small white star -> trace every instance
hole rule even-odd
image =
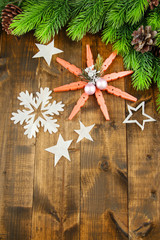
[[[63,156],[69,160],[70,162],[70,157],[68,151],[68,149],[73,140],[65,141],[64,140],[62,136],[61,135],[60,133],[59,135],[59,139],[58,137],[57,145],[55,145],[49,148],[45,149],[47,151],[51,153],[55,154],[55,161],[54,166],[56,166],[56,165],[62,156]]]
[[[89,133],[95,125],[96,124],[90,125],[92,126],[85,127],[83,123],[80,121],[79,120],[80,124],[80,130],[74,130],[75,132],[79,134],[79,136],[77,142],[81,141],[84,137],[85,138],[91,141],[93,141],[93,140]]]
[[[37,58],[44,57],[44,58],[49,66],[50,66],[51,61],[52,57],[52,55],[57,54],[63,52],[63,51],[59,49],[54,47],[54,39],[52,42],[47,45],[40,44],[36,44],[36,45],[40,51],[32,57],[35,58]]]
[[[125,120],[124,119],[123,123],[135,123],[143,130],[144,130],[144,126],[146,122],[152,122],[157,120],[154,119],[150,116],[145,113],[144,112],[145,103],[144,101],[141,103],[135,108],[128,105],[128,108],[129,114]],[[142,115],[148,118],[148,119],[143,120],[143,123],[141,124],[136,120],[129,120],[132,115],[133,115],[132,110],[134,111],[138,111],[142,106]]]

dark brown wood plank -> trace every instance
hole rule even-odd
[[[1,55],[0,78],[0,113],[1,117],[0,119],[1,129],[0,133],[1,145],[0,172],[0,181],[1,185],[0,190],[0,220],[1,218],[0,227],[0,239],[15,240],[26,240],[30,239],[31,229],[32,206],[33,192],[34,163],[35,153],[35,139],[29,140],[24,134],[24,130],[22,126],[16,125],[10,120],[12,111],[16,112],[19,107],[19,101],[16,99],[20,92],[26,90],[33,91],[37,91],[37,83],[35,80],[35,73],[36,65],[32,60],[32,48],[34,39],[33,39],[32,34],[26,35],[19,39],[15,37],[8,36],[4,32],[1,36]]]
[[[73,131],[79,126],[78,119],[71,121],[68,120],[69,115],[73,107],[80,95],[79,91],[73,92],[52,93],[53,100],[62,101],[65,105],[65,110],[57,118],[60,126],[59,131],[55,134],[44,133],[42,128],[38,135],[36,141],[35,169],[34,192],[32,228],[32,239],[37,240],[62,240],[79,240],[79,224],[80,202],[80,145],[76,143],[77,134]],[[37,71],[37,79],[39,79],[40,85],[42,87],[48,87],[51,89],[77,80],[75,76],[62,67],[56,61],[57,56],[53,56],[51,67],[47,66],[43,59],[39,60]],[[64,51],[64,53],[57,55],[60,57],[80,67],[81,67],[81,43],[72,42],[66,35],[65,31],[62,31],[55,39],[55,46]],[[62,157],[54,168],[54,155],[44,150],[46,148],[56,145],[60,132],[65,141],[73,139],[74,140],[69,150],[71,162]]]
[[[95,128],[91,132],[94,142],[90,142],[84,139],[81,143],[81,189],[82,193],[81,204],[81,230],[80,239],[93,239],[98,240],[102,239],[107,240],[113,239],[116,240],[125,239],[128,233],[127,224],[127,180],[126,173],[127,169],[126,146],[126,130],[125,125],[122,124],[125,114],[125,101],[121,99],[103,92],[106,104],[109,111],[110,121],[105,121],[103,114],[102,114],[94,96],[91,96],[81,111],[81,120],[86,125],[96,124]],[[107,46],[101,42],[99,35],[87,35],[82,41],[82,53],[83,67],[86,67],[86,49],[85,51],[86,44],[90,44],[94,59],[96,59],[98,52],[105,59],[111,54],[112,50],[110,45]],[[108,73],[122,71],[123,69],[123,64],[122,59],[118,56],[108,70]],[[113,82],[112,85],[124,90],[124,79]],[[117,215],[119,218],[119,222],[114,221]],[[124,221],[124,224],[119,224]]]
[[[160,201],[159,183],[160,179],[159,176],[160,166],[159,168],[160,152],[159,146],[160,126],[159,122],[160,118],[159,115],[156,113],[154,100],[153,91],[137,93],[138,97],[138,103],[146,99],[145,112],[157,120],[157,122],[152,122],[146,123],[143,131],[135,124],[127,124],[128,162],[128,170],[129,182],[128,187],[129,199],[129,229],[130,237],[133,237],[133,239],[142,239],[148,240],[155,239],[159,239],[160,237],[159,220],[160,222],[159,213],[159,199]],[[138,120],[142,119],[141,114],[141,110],[132,116]],[[133,106],[137,106],[136,102]],[[130,86],[126,87],[130,89]],[[125,112],[128,114],[128,111]]]
[[[10,119],[11,113],[19,108],[17,97],[21,91],[38,92],[40,87],[47,87],[51,89],[67,83],[73,82],[78,79],[57,63],[54,55],[50,68],[43,59],[31,59],[37,51],[32,33],[18,39],[3,33],[1,37],[0,70],[0,111],[1,115],[0,124],[1,155],[0,160],[0,239],[15,240],[61,240],[110,240],[141,239],[148,240],[160,238],[159,223],[160,198],[159,185],[159,161],[160,157],[159,144],[160,126],[159,122],[160,118],[156,113],[151,91],[143,93],[136,93],[130,86],[130,78],[121,79],[109,84],[136,95],[141,100],[146,99],[146,113],[156,118],[157,122],[147,123],[143,132],[134,124],[126,125],[122,123],[128,113],[124,100],[103,92],[111,120],[106,122],[101,112],[94,96],[90,97],[86,104],[72,121],[68,121],[68,116],[83,91],[78,91],[52,94],[54,100],[65,102],[65,111],[57,117],[60,126],[59,131],[55,134],[44,133],[42,127],[36,139],[29,139],[25,136],[23,127],[19,125],[14,125]],[[86,67],[86,44],[90,44],[95,59],[99,52],[105,59],[112,52],[111,45],[105,46],[98,35],[88,35],[80,42],[72,42],[66,35],[64,30],[55,38],[55,46],[65,51],[59,56],[79,67]],[[59,162],[54,168],[54,156],[43,149],[56,144],[60,132],[65,140],[75,139],[69,149],[71,162],[63,158]],[[86,125],[97,124],[91,132],[94,142],[83,139],[81,143],[76,143],[77,135],[73,129],[79,129],[79,119]],[[107,72],[123,71],[123,62],[121,57],[117,57]],[[128,221],[129,223],[129,237],[128,234]],[[138,104],[127,103],[134,106]],[[140,118],[139,112],[136,118]]]

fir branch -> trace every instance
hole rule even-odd
[[[158,57],[154,57],[153,64],[154,62],[153,71],[153,80],[156,84],[157,82],[157,86],[160,90],[160,58]]]
[[[106,46],[110,41],[110,43],[114,43],[116,41],[117,37],[117,32],[113,26],[107,25],[103,31],[102,36],[102,41],[106,43]]]
[[[159,93],[156,100],[157,110],[160,114],[160,93]],[[160,92],[160,87],[159,90]]]
[[[132,50],[124,55],[124,64],[127,70],[128,69],[138,69],[139,65],[139,63],[137,61],[137,53],[133,48]]]
[[[105,13],[104,9],[104,5],[103,0],[82,0],[78,2],[81,7],[78,8],[80,9],[78,15],[74,17],[71,21],[69,25],[68,31],[68,35],[73,39],[71,40],[81,40],[86,33],[89,32],[93,33],[97,32],[102,28],[104,20]]]
[[[118,54],[125,54],[129,52],[130,51],[132,47],[131,45],[132,37],[131,35],[134,29],[134,27],[131,27],[127,24],[122,25],[124,26],[117,28],[119,29],[114,29],[112,25],[112,27],[108,26],[106,28],[103,32],[102,41],[103,41],[107,44],[109,42],[114,43],[113,47],[115,51],[116,49]]]
[[[128,0],[128,5],[126,11],[127,12],[126,17],[126,21],[132,25],[137,24],[143,17],[149,5],[148,1],[146,0]]]
[[[150,12],[146,20],[147,21],[147,25],[152,27],[153,31],[154,30],[160,29],[160,20],[159,22],[160,16],[160,7],[155,8],[153,11]]]
[[[117,50],[118,53],[123,55],[124,53],[124,55],[130,51],[132,47],[131,45],[132,37],[133,27],[130,27],[126,24],[124,24],[124,26],[117,30],[117,39],[113,46],[114,50]]]
[[[43,17],[43,19],[37,27],[36,32],[35,30],[35,35],[39,41],[43,43],[47,43],[53,36],[54,38],[55,33],[58,33],[61,28],[65,25],[70,17],[70,8],[68,2],[68,0],[54,0],[51,7],[47,14]]]
[[[46,1],[40,0],[28,0],[23,8],[23,12],[15,17],[11,25],[11,27],[13,34],[18,35],[18,36],[23,34],[34,29],[36,29],[35,35],[42,43],[46,43],[64,26],[68,20],[70,16],[70,10],[68,2],[68,0],[44,0]]]
[[[157,31],[156,40],[156,45],[160,47],[160,30]]]
[[[121,38],[116,40],[116,41],[113,45],[113,49],[117,51],[117,54],[125,54],[125,53],[130,51],[131,49],[131,45],[127,38],[125,37],[127,36],[123,36],[123,34]]]
[[[12,22],[10,26],[13,34],[18,36],[30,31],[36,28],[41,21],[42,21],[43,17],[48,11],[50,8],[50,4],[53,2],[50,0],[44,0],[46,1],[38,0],[27,0],[25,5],[22,10],[23,10],[23,12],[15,17]]]
[[[147,0],[127,0],[129,1],[123,0],[116,1],[114,0],[107,0],[105,1],[109,4],[110,3],[109,11],[107,12],[106,19],[106,24],[110,24],[111,25],[115,28],[118,28],[122,26],[126,23],[133,25],[137,24],[142,18],[144,15],[147,8],[149,4]],[[112,5],[111,3],[112,1]]]
[[[127,1],[123,0],[119,0],[121,1],[115,1],[110,10],[110,11],[107,12],[107,19],[106,23],[112,25],[112,27],[116,28],[116,29],[121,27],[125,23],[126,17],[126,11]]]
[[[72,12],[72,18],[75,18],[80,12],[81,10],[82,12],[83,5],[88,2],[85,0],[70,0],[70,5]]]
[[[150,52],[145,53],[143,54],[134,50],[133,49],[130,53],[125,56],[124,57],[124,61],[126,68],[131,67],[131,68],[134,72],[132,75],[132,82],[134,87],[138,90],[150,89],[149,88],[152,82],[153,74],[153,62],[154,58],[152,53]]]

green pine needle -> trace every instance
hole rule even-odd
[[[58,33],[61,28],[65,26],[66,23],[70,17],[70,9],[68,3],[68,1],[64,0],[59,1],[59,0],[58,1],[54,1],[54,3],[46,15],[47,16],[44,16],[42,21],[41,22],[37,27],[36,32],[35,30],[35,35],[39,41],[43,43],[47,43],[56,33]]]
[[[55,34],[56,33],[65,25],[68,20],[70,16],[70,10],[68,2],[68,0],[53,0],[55,1],[49,0],[27,0],[27,4],[23,7],[23,12],[15,17],[11,25],[11,28],[14,35],[21,35],[34,29],[36,29],[35,35],[41,43],[47,43]]]
[[[160,28],[157,32],[156,39],[156,45],[160,47]]]
[[[146,11],[149,5],[148,1],[146,0],[128,0],[128,5],[126,11],[127,12],[126,15],[126,21],[132,25],[136,24],[143,18]]]
[[[157,110],[160,114],[160,93],[159,93],[156,100]],[[159,90],[160,92],[160,89]]]
[[[143,54],[134,50],[133,49],[130,53],[125,56],[124,57],[124,63],[126,67],[126,68],[131,69],[135,72],[132,75],[132,82],[134,87],[138,90],[150,89],[149,88],[152,82],[153,74],[153,62],[154,58],[152,53],[150,52],[145,53]]]
[[[122,55],[127,53],[131,50],[132,46],[131,44],[132,38],[132,36],[131,35],[134,29],[134,28],[129,26],[128,24],[124,24],[123,26],[118,28],[119,29],[114,29],[113,27],[107,26],[103,32],[102,41],[103,41],[107,44],[109,42],[114,43],[113,47],[115,51],[116,49],[117,51],[117,53],[122,54]]]
[[[156,84],[157,82],[157,86],[160,90],[160,58],[158,57],[154,57],[153,64],[154,62],[153,71],[153,80]]]
[[[156,8],[150,12],[148,16],[146,22],[147,20],[147,25],[152,27],[152,30],[155,30],[160,29],[160,8],[158,7]]]
[[[102,41],[106,43],[107,45],[110,41],[110,43],[114,43],[116,41],[117,37],[117,32],[113,26],[107,25],[105,29],[103,31],[102,37]]]
[[[13,34],[18,36],[26,33],[36,28],[43,18],[44,15],[48,12],[49,8],[49,6],[48,6],[50,1],[48,0],[44,1],[34,0],[27,0],[26,5],[23,9],[23,12],[15,17],[11,25],[12,32]]]
[[[114,4],[110,10],[109,12],[108,10],[107,17],[107,23],[112,24],[112,27],[116,28],[116,29],[120,27],[125,23],[126,17],[126,9],[127,1],[121,0],[119,1],[115,1]]]
[[[153,76],[153,80],[156,84],[157,82],[157,86],[160,92],[160,59],[159,57],[155,57],[154,60],[154,66],[153,70],[154,72]],[[159,93],[156,100],[157,110],[160,114],[160,93]]]
[[[104,9],[104,5],[103,0],[82,0],[84,1],[79,1],[79,3],[81,6],[82,7],[78,9],[80,9],[76,16],[72,19],[70,23],[69,22],[68,34],[72,39],[73,40],[81,40],[86,33],[88,32],[95,33],[99,31],[102,28],[104,20],[105,13]]]
[[[128,23],[132,25],[136,24],[141,20],[144,15],[146,10],[147,10],[149,4],[147,0],[127,0],[129,1],[123,0],[116,1],[114,0],[106,0],[106,2],[109,6],[109,11],[107,12],[106,19],[106,25],[109,24],[116,29],[122,26],[126,23]]]

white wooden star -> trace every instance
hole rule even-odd
[[[74,130],[75,132],[79,134],[79,136],[77,142],[81,141],[84,137],[85,138],[91,141],[93,141],[93,140],[89,133],[95,125],[96,124],[90,125],[92,126],[85,127],[83,123],[80,121],[79,120],[80,124],[80,129],[78,130]]]
[[[73,140],[65,141],[64,140],[62,136],[61,135],[60,133],[59,135],[59,139],[58,137],[57,145],[55,145],[49,148],[45,149],[47,151],[51,153],[55,154],[55,161],[54,166],[56,166],[56,165],[62,156],[63,156],[69,160],[70,162],[70,158],[69,154],[68,149]]]
[[[144,130],[144,126],[146,122],[152,122],[157,120],[154,119],[150,116],[145,113],[144,112],[145,103],[144,101],[141,103],[135,108],[128,105],[128,108],[129,114],[125,120],[124,119],[123,123],[135,123],[143,130]],[[141,124],[137,121],[139,120],[130,120],[131,116],[133,115],[132,111],[138,111],[142,106],[142,115],[148,118],[148,119],[143,120],[143,123]]]
[[[33,58],[37,58],[44,57],[44,58],[49,66],[50,66],[51,61],[52,57],[52,55],[57,54],[63,52],[63,51],[59,49],[54,47],[54,39],[52,42],[47,45],[40,44],[36,44],[37,48],[38,46],[39,52],[33,56]]]

